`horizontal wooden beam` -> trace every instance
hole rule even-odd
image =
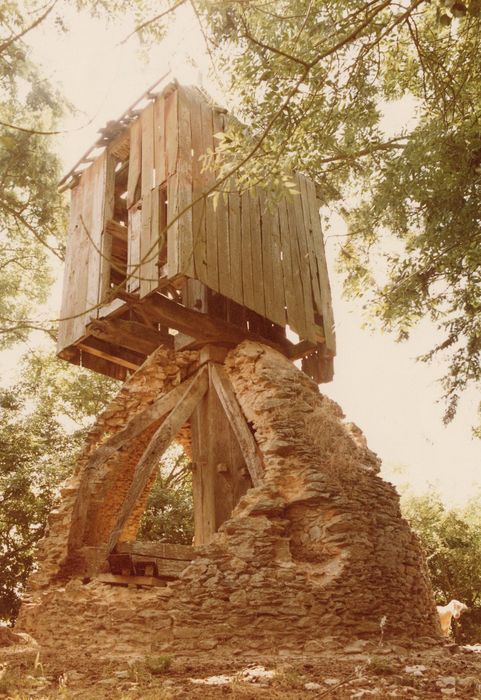
[[[226,343],[237,345],[244,340],[248,339],[269,345],[285,355],[296,354],[296,346],[288,340],[274,341],[224,320],[188,308],[162,295],[155,293],[148,297],[141,300],[135,295],[120,291],[119,296],[134,308],[139,305],[161,324],[177,330],[204,343]]]
[[[107,574],[97,574],[94,578],[94,580],[107,584],[118,585],[133,585],[150,587],[155,586],[160,587],[166,585],[166,581],[152,576],[125,576],[106,573]]]
[[[165,345],[169,347],[173,347],[173,337],[158,331],[151,327],[138,322],[125,320],[116,318],[118,319],[100,319],[92,321],[87,327],[87,332],[93,336],[105,341],[128,349],[143,355],[148,356],[161,345]]]
[[[106,360],[114,363],[121,366],[135,371],[141,364],[141,360],[137,363],[131,362],[131,361],[108,352],[104,350],[81,342],[76,345],[81,350],[95,356]]]
[[[168,543],[145,541],[135,541],[131,542],[118,542],[114,553],[125,554],[132,554],[140,556],[160,558],[173,559],[183,561],[190,561],[194,559],[195,551],[193,547],[189,545],[172,544]]]

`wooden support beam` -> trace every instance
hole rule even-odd
[[[164,452],[193,412],[197,405],[208,389],[208,373],[205,368],[201,368],[195,377],[193,382],[188,385],[175,407],[154,434],[148,446],[137,465],[131,485],[123,504],[108,542],[107,548],[108,554],[112,551],[118,540],[134,506],[147,485],[153,470]]]
[[[148,557],[172,559],[182,561],[192,561],[195,555],[195,551],[193,547],[189,545],[184,545],[174,544],[152,541],[134,541],[132,542],[119,542],[115,548],[115,552],[121,554],[130,554]]]
[[[173,337],[171,338],[150,327],[134,321],[129,321],[121,319],[100,319],[91,322],[87,327],[87,332],[93,336],[100,339],[126,348],[147,356],[149,355],[161,345],[167,345],[173,348]]]
[[[85,474],[97,469],[110,458],[113,454],[132,441],[151,426],[155,422],[159,420],[173,409],[179,401],[190,389],[192,385],[197,379],[198,375],[196,374],[177,386],[168,393],[162,396],[149,406],[131,419],[123,429],[116,433],[101,445],[97,449],[91,456],[85,468]]]
[[[77,347],[81,350],[95,356],[109,361],[121,366],[135,371],[143,363],[140,361],[136,363],[108,352],[102,349],[88,345],[82,342],[77,344]]]
[[[257,445],[235,396],[231,383],[223,367],[218,365],[210,364],[209,369],[211,380],[217,394],[241,449],[243,455],[254,486],[258,486],[262,482],[264,469],[258,453]]]
[[[129,575],[125,576],[105,573],[107,574],[97,574],[94,578],[95,580],[106,584],[136,586],[145,586],[150,587],[154,586],[161,587],[166,585],[166,581],[152,576],[131,576]],[[171,579],[176,577],[167,577]]]
[[[171,411],[190,388],[198,376],[195,375],[173,389],[167,394],[162,396],[152,404],[131,419],[123,429],[113,435],[95,450],[89,459],[85,467],[79,488],[72,520],[74,524],[70,535],[69,548],[76,549],[82,545],[84,533],[91,496],[91,475],[97,470],[120,449],[131,442],[153,424]]]
[[[287,356],[296,352],[296,347],[293,343],[286,339],[281,342],[266,338],[259,334],[251,332],[248,328],[242,328],[222,319],[212,317],[181,305],[160,294],[155,293],[141,300],[135,295],[120,291],[119,296],[135,309],[140,303],[144,309],[161,324],[175,329],[204,343],[227,343],[236,345],[246,339],[256,341],[272,347]]]

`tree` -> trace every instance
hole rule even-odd
[[[402,510],[415,532],[419,535],[426,554],[431,579],[437,603],[441,605],[447,604],[452,598],[457,599],[468,605],[469,610],[455,628],[455,639],[466,642],[479,642],[481,631],[481,506],[478,498],[473,498],[466,507],[447,509],[443,504],[438,494],[434,492],[420,496],[405,494],[402,499]]]
[[[12,389],[0,389],[0,618],[13,621],[18,611],[20,594],[24,587],[30,573],[35,565],[35,545],[44,534],[48,514],[59,495],[59,485],[70,473],[86,430],[93,418],[112,396],[116,389],[116,382],[69,365],[46,353],[33,353],[24,359],[20,380]]]
[[[227,74],[240,122],[234,123],[222,143],[222,155],[217,164],[221,180],[236,168],[240,184],[285,185],[292,168],[306,172],[320,184],[325,203],[345,215],[350,230],[341,251],[341,264],[347,275],[346,288],[349,294],[366,298],[366,307],[385,329],[396,330],[400,339],[406,339],[414,324],[427,315],[438,327],[442,339],[426,351],[425,361],[442,352],[450,364],[443,383],[447,401],[446,420],[453,418],[460,392],[470,383],[478,384],[481,377],[479,354],[481,349],[480,302],[480,263],[481,89],[479,61],[481,25],[479,0],[413,0],[401,3],[382,0],[347,2],[343,0],[279,0],[275,2],[213,2],[202,0],[196,3],[217,67]],[[383,130],[382,115],[384,102],[408,98],[417,105],[414,126],[389,135]]]

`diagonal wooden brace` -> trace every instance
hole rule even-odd
[[[187,387],[183,385],[184,391],[174,408],[154,434],[147,448],[138,462],[131,485],[118,516],[117,521],[110,536],[107,547],[107,554],[113,550],[126,523],[137,501],[147,485],[153,470],[173,439],[191,415],[197,405],[208,389],[208,373],[206,368],[202,368],[195,376],[193,381],[188,383]]]
[[[213,363],[209,363],[209,370],[212,383],[239,444],[254,486],[258,486],[261,482],[263,478],[263,466],[257,450],[257,445],[235,396],[231,383],[223,367]]]

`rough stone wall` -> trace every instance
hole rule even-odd
[[[340,407],[319,393],[317,386],[280,354],[265,346],[245,341],[228,355],[225,365],[244,413],[253,428],[264,461],[265,477],[262,485],[247,492],[209,545],[199,548],[196,560],[186,567],[179,580],[163,588],[144,590],[113,588],[94,581],[84,585],[77,579],[60,588],[52,584],[35,593],[23,607],[18,626],[33,635],[47,650],[53,643],[58,653],[77,647],[102,656],[139,654],[162,650],[191,651],[215,649],[217,653],[260,651],[317,651],[331,638],[369,638],[438,637],[440,632],[426,566],[418,540],[400,514],[399,499],[393,487],[378,476],[379,461],[367,447],[358,428],[344,423]]]

